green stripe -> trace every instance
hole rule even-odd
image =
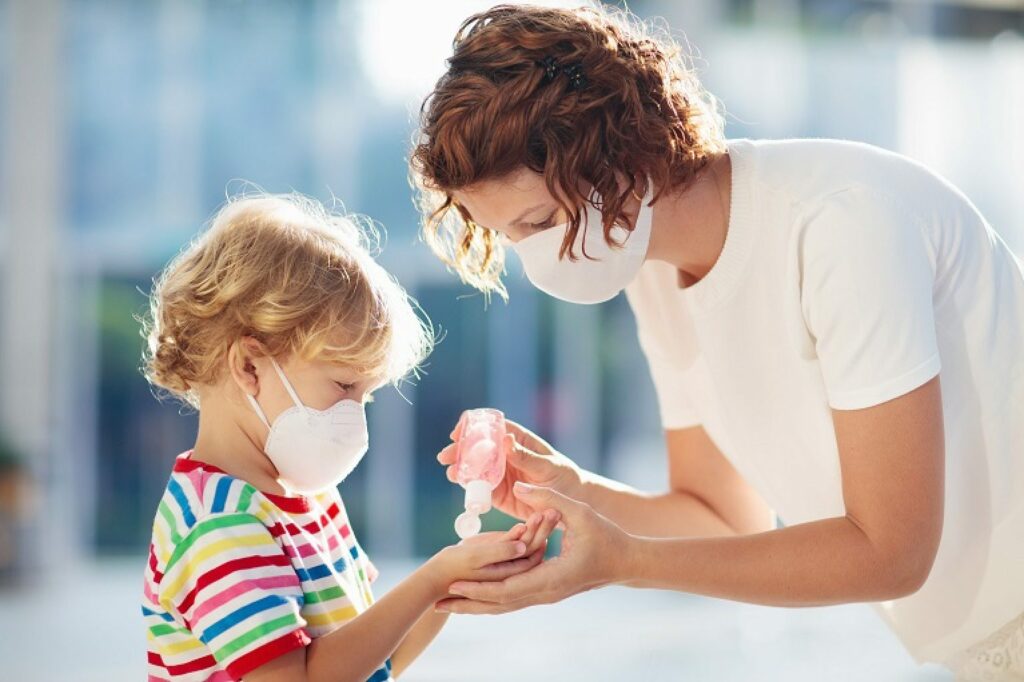
[[[304,597],[305,603],[319,603],[346,596],[344,590],[339,586],[333,586],[316,592],[312,592],[304,593]]]
[[[223,661],[235,652],[268,633],[284,627],[298,624],[295,614],[290,613],[283,616],[267,622],[238,637],[214,652],[216,660]]]
[[[257,518],[249,514],[240,514],[217,515],[208,517],[194,526],[184,540],[178,542],[164,572],[169,573],[178,560],[201,538],[213,531],[230,527],[255,524],[265,528]]]
[[[239,497],[238,503],[235,511],[244,512],[248,510],[251,498],[255,491],[255,488],[250,484],[246,483]]]
[[[169,634],[176,633],[191,635],[191,631],[185,627],[177,626],[167,623],[163,623],[149,628],[150,632],[157,637]]]
[[[170,509],[165,500],[161,500],[158,506],[158,510],[160,514],[166,522],[169,528],[171,541],[176,545],[181,539],[181,537],[177,530],[177,523]]]

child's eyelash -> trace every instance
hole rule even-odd
[[[344,383],[335,381],[334,383],[340,388],[345,391],[349,391],[355,388],[355,384],[348,383]]]

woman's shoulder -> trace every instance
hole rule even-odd
[[[962,194],[947,180],[921,162],[892,150],[860,141],[820,138],[801,138],[797,139],[739,139],[729,141],[729,149],[745,170],[747,178],[759,195],[784,197],[792,207],[817,206],[852,189],[865,189],[876,194],[902,198],[909,205],[962,203]]]

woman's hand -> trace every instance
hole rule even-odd
[[[628,580],[627,562],[632,536],[584,503],[572,499],[552,489],[530,486],[520,483],[514,487],[513,493],[520,504],[531,509],[554,509],[561,513],[565,531],[560,555],[530,570],[492,581],[460,580],[451,585],[448,591],[453,596],[438,602],[438,610],[456,613],[493,614],[508,612],[534,605],[554,603],[578,593],[609,584]]]
[[[584,473],[572,460],[560,453],[534,433],[515,422],[505,419],[507,435],[503,444],[506,457],[506,473],[501,483],[494,490],[492,496],[493,505],[503,512],[520,520],[526,520],[534,509],[512,494],[512,486],[518,481],[555,490],[569,497],[578,498]],[[437,456],[438,461],[447,467],[447,476],[450,481],[455,482],[454,464],[457,444],[453,443],[444,448]],[[462,419],[449,436],[455,441],[461,436]]]
[[[548,538],[560,520],[560,514],[554,510],[532,513],[525,523],[519,523],[508,531],[482,533],[439,551],[423,567],[437,599],[447,596],[448,586],[459,580],[484,581],[501,580],[532,569],[543,560]]]

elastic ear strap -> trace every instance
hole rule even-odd
[[[285,388],[296,406],[306,412],[306,407],[301,401],[279,365],[271,355],[271,361]]]
[[[268,429],[270,429],[270,425],[263,411],[254,397],[250,394],[246,393],[246,397],[262,422]]]

